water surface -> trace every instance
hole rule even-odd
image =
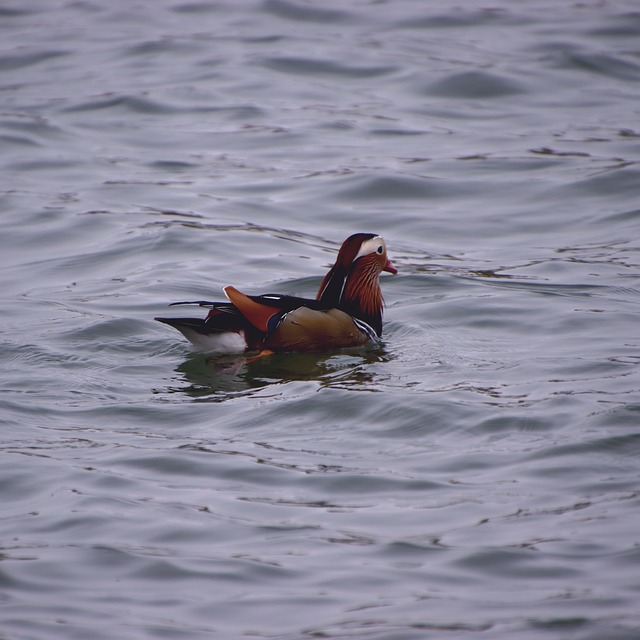
[[[7,3],[0,11],[0,182],[1,422],[2,551],[0,569],[0,634],[9,640],[92,638],[276,638],[636,640],[640,633],[639,543],[640,363],[639,339],[640,160],[640,13],[635,3],[463,2],[195,2],[109,2],[28,1]],[[359,352],[280,355],[254,362],[194,354],[178,333],[152,321],[173,300],[218,298],[228,282],[252,294],[271,290],[312,296],[344,238],[357,230],[383,234],[400,275],[381,279],[386,301],[384,346]]]

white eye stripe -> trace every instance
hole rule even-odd
[[[355,256],[354,261],[363,256],[372,253],[377,253],[382,254],[385,249],[385,243],[384,239],[380,236],[376,236],[372,238],[363,242],[357,255]]]

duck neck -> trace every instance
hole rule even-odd
[[[355,262],[352,269],[346,278],[342,295],[338,307],[342,310],[359,319],[364,321],[372,327],[379,337],[382,333],[382,321],[383,299],[379,281],[379,270],[374,262],[361,259]]]
[[[336,263],[326,275],[322,282],[317,295],[317,299],[327,308],[333,308],[338,307],[344,291],[346,281],[348,274],[348,270],[343,266]]]
[[[317,299],[321,302],[324,308],[337,308],[369,324],[380,337],[382,333],[382,319],[383,299],[379,281],[380,270],[375,260],[361,258],[347,268],[339,264],[334,265],[324,278],[317,295]]]

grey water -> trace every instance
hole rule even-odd
[[[551,1],[273,0],[4,0],[0,12],[0,634],[3,640],[259,638],[285,640],[320,638],[371,640],[638,640],[640,631],[640,8],[635,0],[568,2]],[[366,351],[279,355],[254,361],[193,353],[180,334],[152,320],[177,299],[220,299],[226,283],[245,291],[313,295],[344,238],[358,231],[383,234],[399,275],[381,277],[386,304],[383,346]]]

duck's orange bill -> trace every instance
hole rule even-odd
[[[384,267],[383,270],[384,271],[394,274],[394,275],[398,273],[398,271],[389,259],[388,258]]]

